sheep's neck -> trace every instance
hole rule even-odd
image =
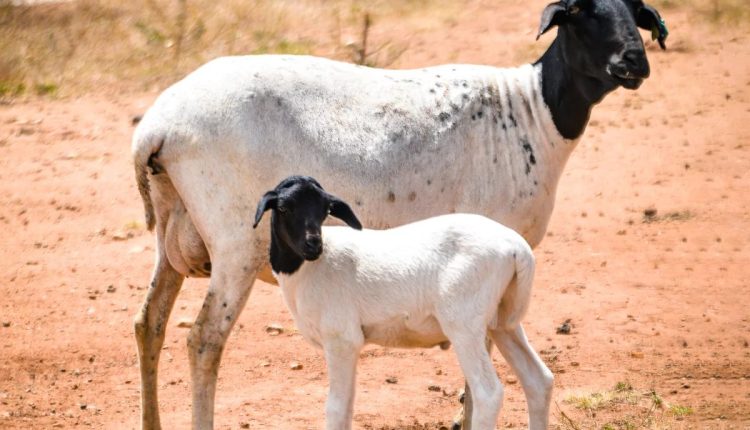
[[[563,52],[565,41],[559,34],[550,47],[535,64],[542,64],[542,92],[544,100],[550,110],[555,125],[561,135],[567,139],[576,139],[583,133],[588,122],[593,106],[601,101],[605,95],[614,90],[616,86],[582,74],[566,63]]]
[[[275,273],[280,274],[290,275],[297,271],[304,262],[304,259],[298,255],[280,239],[276,230],[274,221],[272,219],[272,231],[270,249],[270,261],[272,269]]]

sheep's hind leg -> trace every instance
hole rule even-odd
[[[521,324],[506,330],[501,329],[491,330],[490,334],[504,357],[518,377],[524,390],[527,399],[529,416],[529,430],[547,430],[549,413],[553,384],[553,375],[529,344]]]
[[[234,249],[217,249],[216,255],[228,257],[234,263],[228,263],[223,259],[212,262],[213,265],[209,289],[200,312],[188,337],[188,350],[190,362],[192,385],[192,402],[193,406],[192,427],[196,430],[208,430],[213,428],[214,403],[219,366],[226,341],[248,298],[260,264],[252,263],[253,259],[235,247]],[[240,245],[253,242],[251,240],[240,241]]]
[[[141,310],[135,319],[134,326],[138,349],[141,378],[141,429],[146,430],[157,430],[161,428],[158,409],[157,382],[158,365],[161,349],[164,341],[166,325],[177,295],[185,278],[170,265],[161,245],[151,283]]]

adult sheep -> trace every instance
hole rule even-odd
[[[342,199],[352,202],[365,226],[372,228],[396,226],[438,214],[463,212],[483,214],[518,231],[533,247],[542,241],[553,206],[556,187],[567,159],[586,126],[592,107],[617,87],[637,89],[650,72],[638,26],[653,31],[663,48],[666,30],[657,11],[638,0],[569,0],[548,4],[542,15],[539,36],[557,25],[559,34],[538,62],[510,69],[483,66],[453,65],[401,71],[366,68],[313,57],[277,56],[226,57],[211,61],[165,91],[143,117],[133,136],[134,169],[146,212],[147,227],[156,229],[156,264],[143,308],[135,320],[141,374],[142,428],[160,429],[157,396],[157,368],[167,320],[185,276],[211,276],[207,296],[188,338],[192,385],[192,424],[195,429],[212,429],[216,382],[221,355],[228,336],[246,302],[254,280],[268,260],[269,229],[253,230],[249,215],[263,192],[294,172],[309,175],[335,187]]]

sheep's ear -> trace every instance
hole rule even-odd
[[[330,206],[330,215],[340,219],[353,228],[357,230],[362,230],[362,225],[348,204],[334,196],[329,196]]]
[[[665,42],[669,33],[665,22],[656,9],[645,4],[639,11],[636,18],[637,26],[643,29],[650,30],[652,35],[652,40],[657,40],[660,46],[664,51],[666,48]]]
[[[566,4],[562,1],[557,1],[559,2],[552,3],[546,6],[543,12],[539,29],[536,39],[538,40],[540,36],[545,33],[554,26],[560,25],[566,13]]]
[[[263,196],[259,202],[256,210],[255,219],[253,226],[253,228],[256,228],[260,221],[265,211],[276,208],[278,198],[277,197],[277,193],[274,191],[267,191]]]

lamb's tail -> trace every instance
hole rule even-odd
[[[160,134],[154,134],[142,131],[143,122],[136,131],[133,139],[132,148],[136,181],[144,206],[146,227],[149,231],[152,230],[155,224],[155,216],[153,204],[150,194],[149,171],[149,167],[152,157],[158,153],[164,142],[164,136]]]
[[[531,297],[532,288],[535,270],[535,258],[529,246],[522,251],[517,251],[515,255],[515,266],[516,270],[513,278],[505,291],[500,305],[498,326],[507,329],[515,328],[520,322],[527,311]]]

